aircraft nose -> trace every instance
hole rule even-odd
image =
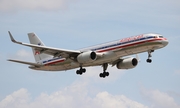
[[[164,47],[168,45],[168,43],[169,43],[167,39],[165,40],[163,40],[162,43]]]

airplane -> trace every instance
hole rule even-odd
[[[79,68],[75,73],[81,75],[87,71],[84,67],[95,66],[102,66],[103,68],[103,72],[99,74],[99,77],[104,78],[108,76],[109,76],[109,72],[106,71],[109,64],[110,65],[115,66],[116,64],[117,69],[131,69],[137,66],[137,65],[139,61],[138,57],[125,57],[127,56],[136,54],[146,52],[148,53],[148,57],[146,61],[151,64],[152,60],[151,59],[152,55],[151,53],[158,49],[162,48],[168,45],[168,40],[161,35],[159,34],[152,33],[137,35],[122,39],[93,46],[77,50],[70,50],[58,48],[48,47],[41,41],[35,33],[28,33],[30,44],[21,42],[15,40],[10,31],[8,31],[11,41],[17,44],[30,47],[32,48],[33,53],[36,63],[29,62],[12,59],[8,59],[8,61],[10,61],[28,65],[30,65],[29,68],[34,70],[51,71],[64,71],[72,69]]]

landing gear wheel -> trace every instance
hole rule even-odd
[[[104,72],[105,76],[109,76],[109,72]]]
[[[109,72],[102,72],[104,73],[100,73],[99,76],[102,78],[106,78],[104,77],[109,76]]]
[[[82,71],[78,70],[77,69],[76,74],[82,75]]]
[[[87,71],[85,70],[87,69],[83,68],[80,70],[84,73]]]
[[[103,69],[103,73],[101,73],[98,75],[102,78],[106,78],[104,77],[109,76],[109,72],[106,72],[108,65],[108,63],[105,63],[102,65]]]
[[[150,59],[145,60],[149,63],[151,63],[153,61]]]
[[[101,78],[105,78],[105,75],[102,73],[101,73],[99,75]]]
[[[76,71],[76,75],[77,74],[81,75],[86,72],[86,69],[81,67],[80,68],[80,69]]]
[[[152,56],[152,54],[150,53],[154,52],[154,50],[150,50],[149,52],[148,50],[148,59],[146,60],[149,64],[150,63],[153,61],[150,59]]]
[[[81,72],[78,70],[77,69],[76,74],[79,74]]]

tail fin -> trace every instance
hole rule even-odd
[[[39,37],[34,34],[36,33],[28,33],[29,40],[31,44],[40,45],[41,46],[45,46],[43,42],[38,38]],[[45,54],[44,53],[40,53],[40,52],[35,50],[35,48],[32,48],[33,54],[36,61],[37,62],[41,61],[41,60],[46,58],[50,58],[53,56]]]

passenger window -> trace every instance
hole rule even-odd
[[[159,36],[159,38],[163,38],[163,36]]]

